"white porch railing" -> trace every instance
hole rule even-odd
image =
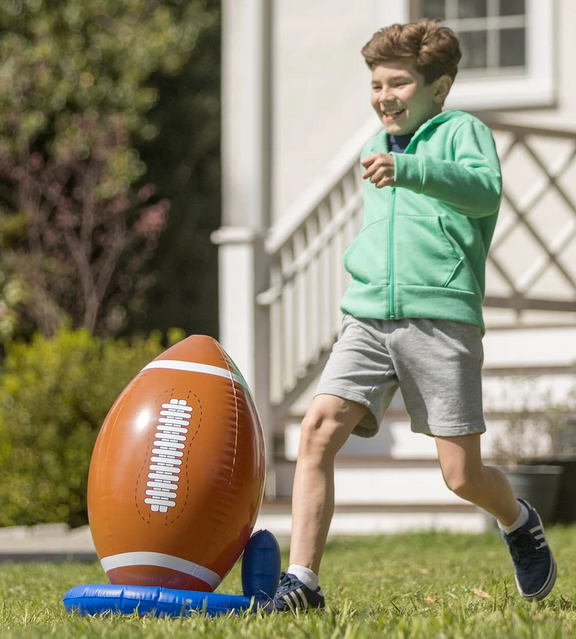
[[[269,288],[256,297],[257,304],[269,307],[271,372],[270,377],[270,396],[275,424],[282,419],[293,402],[321,370],[334,341],[341,319],[339,301],[348,283],[348,275],[342,266],[342,256],[346,247],[353,239],[360,225],[362,210],[362,187],[359,161],[360,153],[367,140],[379,130],[378,121],[368,123],[341,151],[327,167],[324,173],[301,197],[271,230],[265,242],[265,249],[270,263]]]
[[[265,243],[270,266],[269,287],[256,297],[257,304],[269,308],[270,330],[270,400],[275,424],[286,418],[288,409],[319,373],[325,362],[337,334],[341,319],[339,301],[349,280],[341,262],[344,250],[354,237],[360,224],[362,209],[362,189],[359,157],[363,144],[380,129],[377,122],[367,124],[328,167],[325,173],[296,203],[270,231]],[[504,173],[504,193],[501,214],[488,264],[486,306],[512,309],[517,316],[527,310],[576,312],[576,132],[533,128],[488,121],[497,141]]]
[[[514,309],[518,314],[530,310],[575,312],[576,308],[576,131],[545,129],[486,121],[496,136],[504,177],[503,200],[498,222],[487,265],[487,292],[484,306]]]

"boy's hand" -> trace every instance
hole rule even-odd
[[[364,157],[361,162],[366,170],[362,177],[364,179],[368,179],[375,184],[377,188],[394,185],[394,156],[382,153],[378,153]]]

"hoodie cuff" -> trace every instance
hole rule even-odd
[[[395,186],[406,188],[418,193],[422,192],[423,187],[425,180],[425,169],[424,158],[420,155],[411,154],[391,153],[394,157],[394,163],[395,171],[394,178]]]

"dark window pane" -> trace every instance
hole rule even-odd
[[[475,31],[473,32],[460,32],[457,34],[462,48],[462,58],[459,67],[463,69],[478,69],[487,67],[487,31]]]
[[[500,0],[500,15],[504,16],[513,15],[525,15],[526,11],[525,0]]]
[[[487,17],[487,0],[458,0],[458,7],[457,18],[462,18]]]
[[[438,18],[442,20],[446,18],[445,11],[445,0],[422,0],[422,17],[431,19]]]
[[[499,67],[505,67],[526,66],[526,54],[525,29],[517,28],[519,29],[502,29],[499,34],[500,40],[500,56]]]

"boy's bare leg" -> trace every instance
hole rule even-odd
[[[292,507],[292,528],[290,558],[290,563],[306,567],[318,574],[327,536],[334,510],[334,458],[360,420],[368,411],[364,406],[332,395],[318,395],[314,399],[302,423],[301,436],[293,490]]]
[[[447,485],[459,496],[479,506],[492,514],[498,519],[504,540],[510,552],[514,569],[516,583],[521,596],[530,601],[538,601],[546,597],[552,590],[556,581],[557,569],[553,555],[545,537],[541,521],[537,513],[528,503],[524,502],[521,508],[504,473],[495,468],[483,465],[480,455],[480,434],[455,437],[436,437],[436,443],[443,474]]]
[[[507,526],[512,525],[518,517],[520,509],[506,475],[496,468],[484,465],[481,458],[480,433],[455,437],[435,437],[440,464],[445,481],[449,488],[462,498],[475,504],[495,516],[502,525]]]

